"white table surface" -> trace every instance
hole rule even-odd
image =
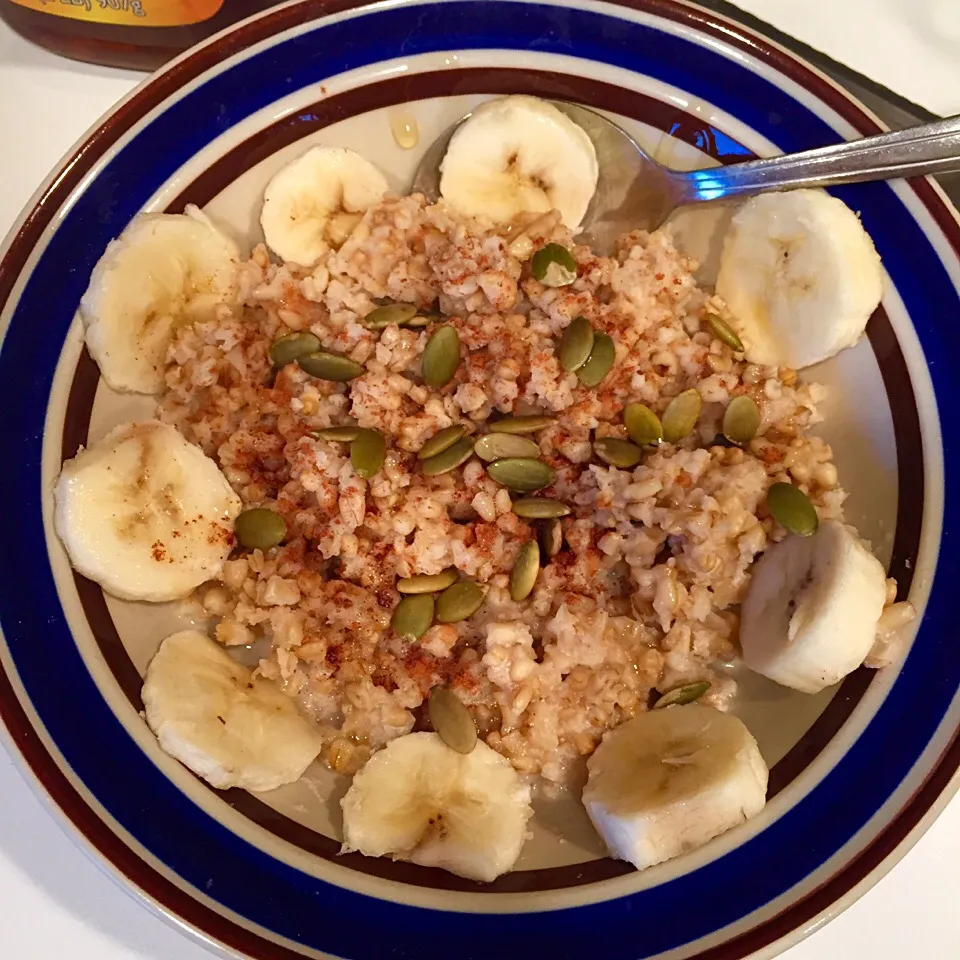
[[[0,750],[0,910],[2,929],[0,953],[6,960],[207,960],[212,954],[182,936],[131,898],[61,831],[10,760]],[[740,5],[939,113],[960,112],[960,2],[946,0],[741,0]],[[0,23],[0,234],[6,231],[47,172],[97,118],[136,83],[139,75],[65,61],[27,44]],[[841,916],[786,953],[787,960],[899,960],[907,955],[929,960],[956,960],[960,955],[960,917],[956,894],[960,881],[960,801],[956,800],[891,874]]]

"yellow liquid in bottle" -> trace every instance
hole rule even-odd
[[[29,40],[54,52],[74,59],[134,69],[154,69],[184,50],[236,21],[273,6],[276,0],[0,0],[0,18]]]

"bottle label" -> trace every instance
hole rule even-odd
[[[73,19],[127,26],[182,26],[202,22],[214,16],[223,4],[224,0],[11,0],[20,6],[36,11]]]

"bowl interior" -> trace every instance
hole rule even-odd
[[[192,177],[164,185],[148,209],[178,211],[188,202],[199,204],[249,251],[262,237],[258,214],[265,185],[278,169],[314,144],[348,147],[375,161],[385,172],[394,191],[407,193],[417,162],[436,137],[490,95],[476,94],[428,98],[367,111],[311,132],[307,123],[297,137],[263,138],[263,158],[248,162],[244,144]],[[833,445],[843,484],[849,490],[848,517],[874,545],[884,562],[889,563],[896,526],[898,489],[895,436],[884,380],[868,339],[856,347],[803,374],[831,388],[822,410],[825,420],[817,432]],[[176,604],[155,606],[104,597],[84,586],[81,595],[87,618],[95,618],[96,649],[89,649],[91,658],[108,651],[111,671],[124,678],[124,692],[139,710],[139,680],[162,639],[173,630],[191,625]],[[825,742],[822,732],[812,739],[809,734],[837,692],[833,689],[812,697],[795,693],[737,666],[730,667],[741,687],[735,709],[756,735],[767,763],[773,769],[799,747],[807,762]],[[543,787],[538,798],[532,838],[525,847],[517,870],[534,871],[603,858],[603,846],[585,815],[576,789],[558,790]],[[301,781],[256,798],[270,810],[334,842],[341,836],[339,800],[350,781],[329,771],[317,762]],[[700,259],[699,280],[711,285],[723,232],[735,202],[677,212],[669,225],[682,251]],[[91,442],[131,417],[151,415],[154,401],[115,393],[101,381],[97,383],[91,409],[70,401],[64,413],[70,439],[79,434]],[[607,111],[607,115],[630,133],[654,158],[687,170],[718,163],[720,158],[653,125]],[[401,149],[391,132],[397,118],[415,123],[420,136],[414,149]],[[773,775],[774,793],[788,785],[805,767],[794,758]],[[249,803],[245,808],[259,820],[268,814]],[[60,562],[59,575],[71,581],[74,577]],[[95,375],[87,364],[80,369],[84,376]],[[178,771],[178,779],[189,780],[187,771]]]

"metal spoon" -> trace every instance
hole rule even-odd
[[[673,170],[651,159],[627,133],[608,119],[587,108],[566,102],[550,101],[584,129],[595,144],[600,169],[597,188],[583,222],[579,239],[599,252],[609,251],[619,236],[634,229],[656,229],[677,207],[718,199],[800,187],[822,187],[845,183],[942,173],[960,170],[960,116],[826,147],[765,159],[690,171]],[[440,165],[452,135],[469,115],[441,135],[426,152],[416,172],[412,192],[422,192],[432,201],[439,197]]]

